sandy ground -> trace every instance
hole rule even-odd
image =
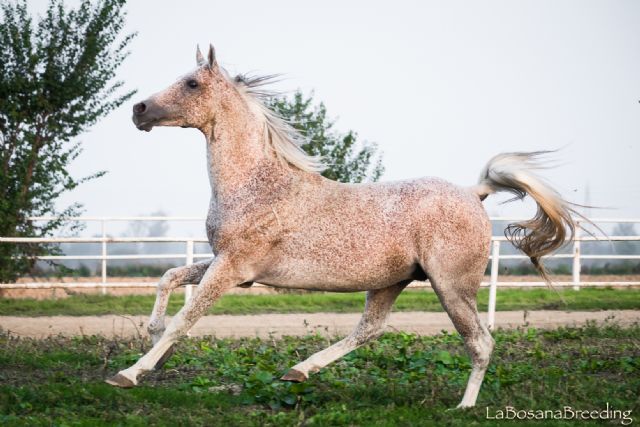
[[[191,332],[192,336],[214,335],[218,337],[279,337],[285,335],[299,336],[311,333],[317,333],[329,337],[348,334],[357,323],[360,317],[358,313],[312,313],[308,314],[273,314],[233,316],[229,315],[205,316],[194,327]],[[147,316],[131,316],[108,315],[104,316],[84,316],[22,317],[0,316],[0,328],[18,336],[41,338],[59,334],[67,336],[99,334],[110,337],[128,337],[146,335]],[[640,321],[640,310],[612,310],[591,312],[537,311],[526,312],[520,311],[496,312],[496,326],[503,328],[514,328],[526,325],[543,328],[584,324],[588,319],[599,323],[611,321],[626,325]],[[387,330],[410,332],[422,335],[436,334],[443,330],[452,331],[454,326],[444,312],[397,312],[392,313]],[[486,314],[481,314],[482,319],[486,321]]]

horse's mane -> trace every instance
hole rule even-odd
[[[267,106],[267,102],[278,94],[265,88],[265,86],[273,82],[279,76],[275,75],[257,76],[249,76],[240,74],[231,80],[247,103],[264,119],[265,127],[265,138],[279,159],[303,171],[319,173],[326,168],[321,157],[309,155],[300,147],[307,142],[306,138],[285,119]]]

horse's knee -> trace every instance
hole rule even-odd
[[[178,268],[171,268],[164,273],[158,283],[158,290],[162,291],[165,290],[170,290],[175,287],[175,283],[177,279],[177,274]]]
[[[166,328],[167,329],[163,328],[163,337],[164,337],[172,341],[174,341],[180,338],[188,333],[191,326],[191,323],[185,318],[184,313],[178,312],[167,324]]]

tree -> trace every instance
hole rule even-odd
[[[157,221],[130,221],[125,232],[124,232],[123,236],[134,237],[163,237],[167,235],[170,226],[166,220],[159,220]],[[168,213],[160,209],[152,212],[149,215],[153,217],[166,217]]]
[[[357,183],[365,181],[377,181],[384,172],[381,156],[378,152],[376,144],[366,142],[358,143],[356,133],[352,131],[342,134],[333,130],[334,122],[327,118],[327,112],[324,104],[314,105],[312,96],[306,97],[298,90],[291,98],[281,97],[273,97],[269,106],[305,136],[308,142],[301,147],[309,154],[322,156],[328,168],[321,175],[337,181]]]
[[[123,82],[114,80],[116,70],[128,55],[128,46],[135,34],[121,36],[126,16],[123,9],[126,0],[82,0],[77,9],[67,8],[61,0],[50,0],[46,13],[35,22],[28,13],[26,0],[15,2],[0,0],[0,236],[47,236],[62,226],[60,220],[40,225],[30,222],[27,217],[47,215],[66,217],[76,215],[82,207],[78,203],[58,211],[54,201],[62,193],[73,189],[85,181],[101,176],[104,172],[78,179],[71,176],[67,167],[81,152],[80,144],[75,138],[132,96],[136,91],[120,92]],[[49,245],[0,244],[0,281],[11,281],[34,266],[32,256],[55,252],[57,247]]]
[[[158,221],[130,221],[126,230],[122,236],[135,237],[163,237],[167,235],[170,226],[166,220]],[[155,248],[157,253],[171,253],[170,249],[176,244],[168,243],[150,243],[150,244],[138,242],[133,253],[144,253],[148,252],[149,247]],[[120,249],[122,254],[132,253],[131,244],[125,244],[121,245],[113,245],[113,253],[117,253]],[[164,210],[157,210],[150,213],[150,216],[162,217],[168,215]]]

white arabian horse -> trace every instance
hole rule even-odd
[[[139,129],[149,131],[155,126],[197,127],[205,136],[211,194],[206,230],[215,258],[167,271],[161,279],[148,330],[155,345],[138,362],[106,381],[119,387],[134,387],[141,375],[162,364],[176,343],[224,292],[233,287],[257,282],[281,288],[344,292],[367,291],[365,312],[352,334],[292,367],[282,379],[302,382],[311,374],[381,334],[394,301],[410,281],[428,279],[464,342],[472,362],[472,371],[459,408],[474,406],[495,342],[477,315],[476,297],[488,260],[492,227],[481,201],[494,192],[503,191],[514,193],[518,197],[531,196],[539,206],[534,219],[509,226],[508,234],[514,244],[528,255],[543,276],[547,277],[540,258],[572,239],[574,231],[570,204],[536,175],[542,152],[498,154],[482,170],[478,184],[463,188],[434,177],[387,183],[346,184],[332,181],[321,176],[322,162],[300,150],[301,135],[263,104],[262,79],[229,78],[217,63],[212,46],[206,60],[197,51],[197,68],[164,90],[133,106],[133,121]],[[164,317],[170,293],[176,286],[199,283],[192,297],[165,328]]]

